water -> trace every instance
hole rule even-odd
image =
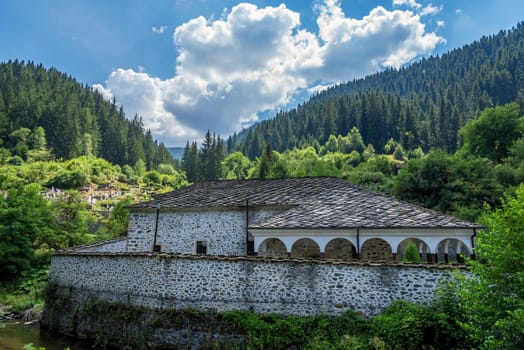
[[[92,349],[92,347],[84,343],[83,344],[73,339],[60,337],[55,335],[51,335],[41,332],[38,324],[32,325],[25,325],[22,323],[9,322],[5,323],[0,322],[0,350],[23,350],[24,344],[31,343],[37,347],[44,347],[48,350],[64,350],[67,346],[72,350],[85,350]]]

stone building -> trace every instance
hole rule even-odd
[[[55,289],[48,296],[43,324],[69,332],[80,325],[78,311],[99,300],[153,308],[164,308],[226,311],[231,310],[252,310],[257,313],[271,313],[305,315],[336,315],[349,310],[357,311],[366,316],[376,315],[395,300],[402,299],[417,303],[426,303],[432,300],[441,281],[450,278],[452,270],[466,272],[462,264],[435,264],[439,262],[460,262],[461,255],[472,253],[477,225],[403,202],[381,194],[363,189],[340,179],[326,177],[202,182],[173,192],[160,195],[152,201],[132,205],[127,236],[119,239],[66,249],[53,255],[48,282]],[[398,263],[408,242],[415,243],[424,259],[433,263],[407,264]]]
[[[229,256],[256,255],[266,257],[278,257],[378,261],[399,260],[409,242],[415,243],[423,259],[432,262],[460,261],[461,257],[472,253],[475,233],[479,225],[448,216],[371,191],[360,188],[344,180],[330,177],[296,178],[261,180],[234,180],[203,182],[175,191],[160,195],[154,200],[133,205],[125,244],[118,242],[120,248],[125,247],[126,252],[156,252]]]

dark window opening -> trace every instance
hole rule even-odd
[[[254,241],[248,241],[247,246],[247,254],[250,255],[254,255]]]
[[[207,254],[207,241],[197,241],[196,244],[196,253],[199,254]]]

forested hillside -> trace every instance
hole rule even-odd
[[[461,146],[458,130],[470,120],[476,118],[485,108],[516,101],[524,107],[524,23],[519,23],[515,28],[479,40],[443,55],[426,59],[399,70],[388,70],[358,80],[335,86],[313,97],[307,102],[290,111],[278,113],[274,118],[260,123],[227,140],[228,152],[238,148],[251,159],[261,155],[264,145],[268,142],[273,149],[281,152],[287,149],[302,148],[308,145],[317,146],[326,142],[330,135],[346,135],[354,127],[358,128],[365,144],[372,144],[377,151],[382,151],[388,140],[392,139],[400,143],[406,151],[421,147],[425,152],[436,147],[452,153]]]
[[[173,161],[165,146],[154,141],[149,130],[145,130],[140,117],[136,116],[131,120],[126,119],[123,108],[116,106],[115,101],[109,102],[90,87],[79,83],[73,78],[53,68],[47,69],[40,64],[15,60],[0,64],[0,145],[3,149],[1,157],[8,157],[6,150],[13,156],[19,156],[25,161],[29,155],[28,151],[35,149],[40,152],[37,156],[43,159],[56,157],[66,159],[84,155],[96,155],[118,165],[133,164],[142,159],[150,169],[161,163],[169,163]]]

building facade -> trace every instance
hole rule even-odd
[[[261,180],[238,180],[205,182],[159,196],[155,200],[132,205],[126,248],[127,252],[146,252],[151,251],[188,254],[201,254],[235,256],[256,255],[271,258],[286,257],[376,261],[399,260],[409,242],[414,243],[425,260],[432,262],[460,261],[463,256],[472,254],[474,246],[474,237],[480,226],[426,209],[371,191],[363,189],[337,178],[322,177]]]

